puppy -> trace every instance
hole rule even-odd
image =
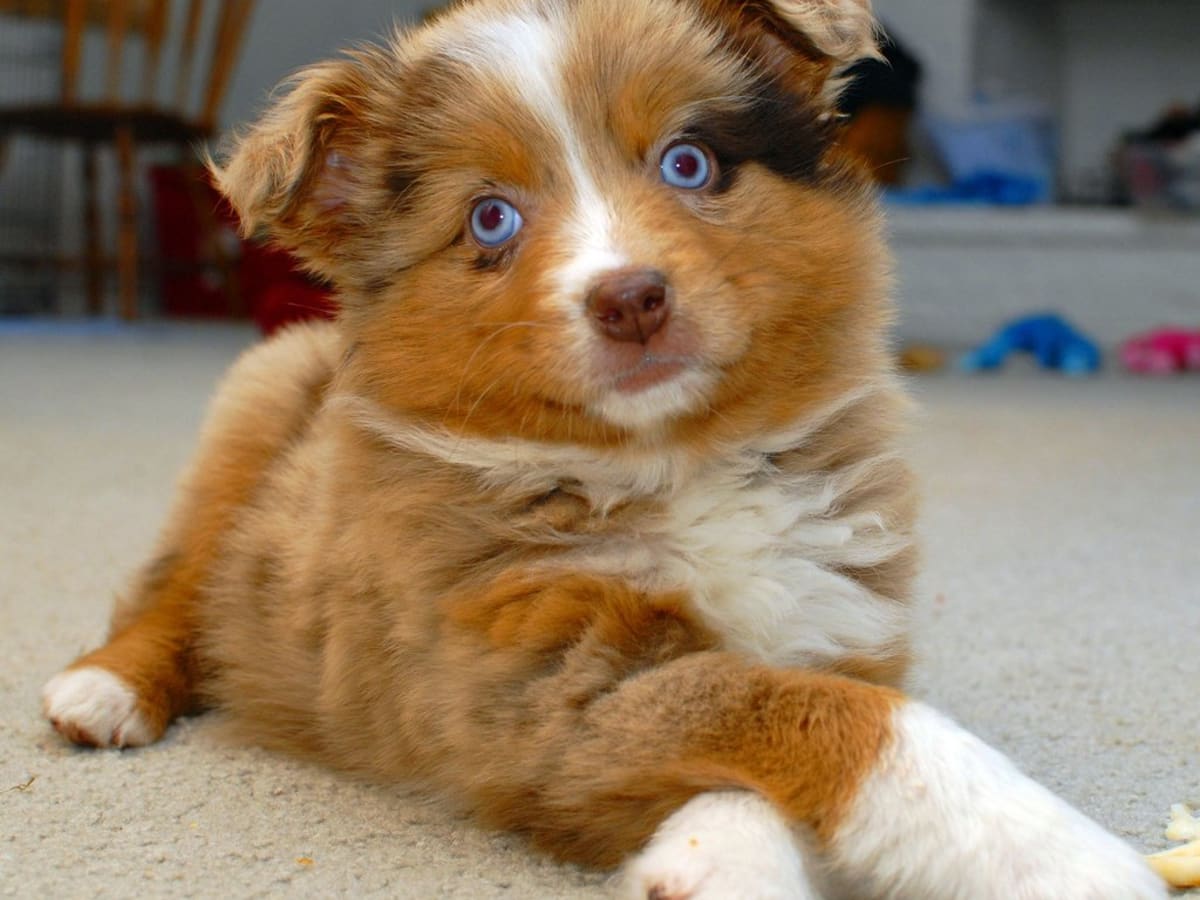
[[[458,6],[416,31],[306,71],[214,172],[249,232],[266,231],[340,289],[340,321],[296,328],[246,354],[223,384],[158,550],[115,613],[109,642],[48,683],[45,713],[69,740],[104,747],[152,743],[180,713],[220,707],[255,741],[379,779],[410,779],[564,860],[624,869],[623,891],[633,898],[1159,898],[1165,889],[1136,854],[937,713],[897,692],[906,667],[914,548],[912,479],[893,446],[906,409],[888,357],[888,259],[872,194],[836,146],[837,71],[874,50],[867,0],[483,0]]]

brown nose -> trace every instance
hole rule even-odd
[[[609,273],[597,279],[587,297],[586,307],[599,332],[616,341],[645,343],[665,325],[670,313],[670,300],[667,278],[662,272],[652,269],[625,269]]]

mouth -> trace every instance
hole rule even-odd
[[[714,388],[716,377],[702,356],[685,354],[658,355],[646,352],[635,364],[626,359],[624,366],[612,365],[609,370],[611,374],[603,382],[604,392],[591,408],[593,413],[613,423],[627,428],[640,429],[652,428],[674,418],[691,412],[703,406]]]
[[[620,394],[636,394],[671,380],[689,368],[689,359],[677,357],[656,357],[647,353],[638,364],[618,375],[613,382],[614,389]]]

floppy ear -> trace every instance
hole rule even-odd
[[[702,5],[714,14],[766,64],[795,88],[812,93],[831,103],[841,85],[838,79],[831,77],[862,58],[879,57],[876,26],[870,0],[701,0]]]
[[[790,26],[831,62],[834,69],[840,69],[862,58],[878,56],[876,23],[872,12],[870,0],[770,0],[762,5],[770,8],[778,19]]]
[[[208,164],[215,183],[238,213],[243,234],[265,233],[317,269],[327,274],[328,251],[349,225],[349,206],[357,189],[356,144],[361,145],[362,108],[369,89],[368,58],[364,55],[325,63],[304,69],[282,86],[282,93],[254,127],[230,140],[223,164],[210,159]]]

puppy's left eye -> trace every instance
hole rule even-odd
[[[668,185],[686,190],[698,190],[708,186],[712,179],[714,167],[707,150],[695,144],[681,142],[672,145],[664,152],[660,164],[660,170],[663,181]]]
[[[514,205],[503,199],[493,197],[481,200],[474,206],[470,220],[472,233],[478,243],[487,248],[496,248],[512,240],[521,229],[524,223],[520,212]]]

